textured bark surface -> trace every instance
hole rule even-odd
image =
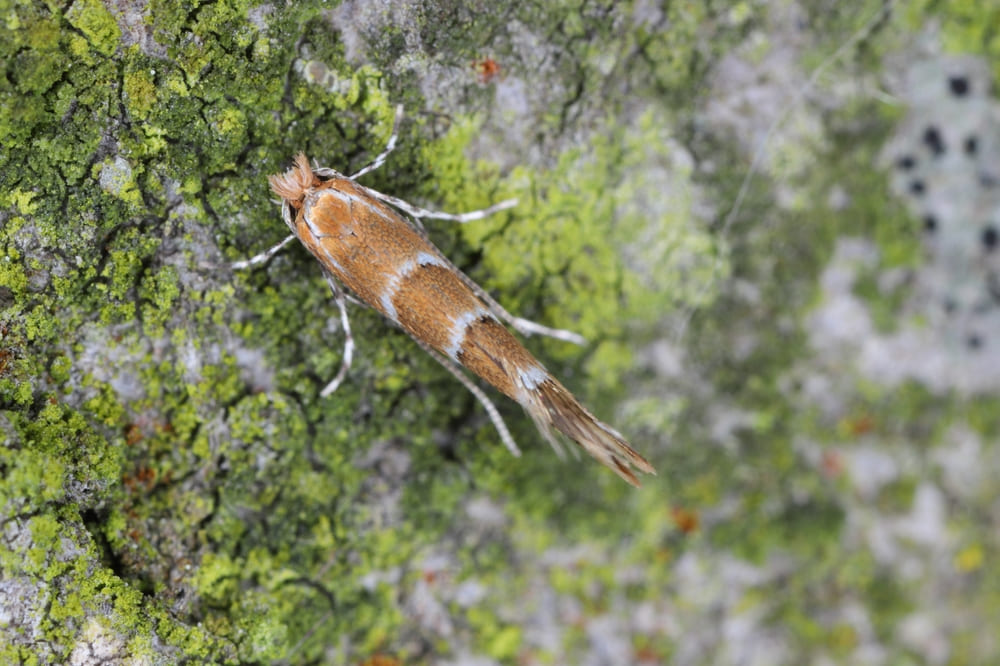
[[[997,523],[1000,342],[996,337],[998,129],[996,9],[963,3],[344,2],[104,3],[15,2],[0,6],[0,549],[0,663],[618,664],[991,663],[1000,655],[994,620],[1000,612]],[[240,274],[229,264],[267,249],[287,233],[266,181],[301,151],[349,174],[384,148],[397,102],[408,110],[397,150],[364,183],[420,205],[459,213],[517,196],[519,207],[466,225],[428,224],[434,242],[514,313],[584,334],[587,348],[532,337],[524,344],[602,419],[614,424],[660,472],[637,492],[589,461],[557,458],[514,404],[501,408],[525,456],[511,458],[473,397],[376,311],[352,308],[358,355],[348,380],[328,399],[318,393],[340,366],[339,318],[316,262],[298,246]]]

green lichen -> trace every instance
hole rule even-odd
[[[6,207],[11,207],[18,211],[21,215],[31,215],[37,210],[38,204],[32,202],[36,195],[32,191],[15,188],[8,193],[1,195],[0,204]],[[24,222],[24,218],[16,217],[6,222],[10,225],[7,233],[14,233]]]
[[[111,56],[118,47],[121,34],[114,18],[105,6],[97,0],[75,0],[66,13],[66,17],[70,24],[82,32],[87,39],[89,48],[105,56]],[[86,53],[86,49],[80,48],[81,53]]]
[[[16,262],[21,258],[16,250],[10,249],[0,261],[0,284],[4,289],[8,291],[10,297],[15,298],[22,295],[26,292],[28,283],[28,277],[22,265]]]
[[[1000,18],[1000,9],[989,3],[980,3],[969,0],[960,0],[942,4],[923,1],[905,7],[905,18],[914,30],[922,29],[926,24],[928,14],[940,18],[942,40],[945,48],[954,53],[981,53],[993,66],[994,80],[1000,80],[1000,66],[997,59],[1000,54],[1000,37],[991,28]]]
[[[143,120],[148,117],[150,110],[157,104],[157,95],[154,76],[155,70],[139,67],[135,67],[127,71],[123,79],[123,86],[129,114],[138,120]],[[144,59],[137,58],[140,63]]]

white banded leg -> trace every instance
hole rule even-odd
[[[297,237],[290,235],[276,245],[263,252],[252,257],[246,260],[237,261],[232,263],[231,266],[234,270],[242,270],[267,261],[283,249]]]
[[[514,198],[505,200],[486,208],[461,214],[453,214],[425,209],[415,206],[403,200],[377,191],[370,188],[364,189],[373,196],[395,207],[416,218],[439,219],[463,223],[481,219],[500,211],[511,208],[517,205],[518,199]]]
[[[335,378],[320,391],[320,397],[327,397],[335,391],[343,381],[352,364],[354,349],[354,343],[346,308],[345,296],[344,291],[331,274],[324,272],[326,280],[332,291],[340,313],[341,322],[345,338],[342,364]]]
[[[416,338],[412,338],[415,342],[465,386],[481,404],[489,416],[502,441],[511,454],[516,457],[521,457],[521,452],[509,431],[499,412],[493,403],[483,391],[459,368],[452,362],[422,341]]]
[[[512,207],[518,203],[517,199],[509,199],[484,209],[461,214],[452,214],[420,208],[412,205],[405,201],[369,188],[363,188],[371,195],[399,209],[416,218],[441,219],[463,223],[484,218],[496,212]],[[382,166],[388,156],[395,148],[398,138],[398,131],[403,115],[403,105],[396,105],[393,129],[385,149],[370,163],[349,177],[352,182]]]
[[[403,116],[403,104],[396,105],[393,127],[390,137],[383,151],[376,156],[370,163],[349,177],[350,180],[355,180],[368,173],[369,173],[382,166],[388,156],[394,149],[396,145],[398,137],[398,129]]]
[[[548,327],[527,319],[512,315],[472,280],[459,270],[455,269],[462,281],[473,290],[476,295],[485,302],[494,315],[510,324],[516,330],[522,334],[529,337],[534,334],[540,335],[582,346],[587,344],[586,339],[581,335],[572,331]]]

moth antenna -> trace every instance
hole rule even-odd
[[[530,390],[522,391],[519,400],[540,431],[556,450],[561,451],[553,429],[565,435],[578,444],[587,453],[634,487],[641,485],[632,469],[647,474],[657,474],[649,462],[633,449],[619,433],[599,420],[580,404],[573,395],[549,374],[545,379]]]
[[[301,152],[296,156],[294,166],[283,174],[275,174],[268,177],[271,188],[273,192],[296,208],[300,206],[307,190],[319,184],[319,180],[314,173],[305,154]]]

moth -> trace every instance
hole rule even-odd
[[[512,206],[516,200],[502,202],[487,209],[458,216],[424,210],[356,183],[356,179],[381,165],[396,143],[395,128],[385,149],[370,165],[350,177],[328,168],[312,168],[304,153],[298,155],[291,170],[268,177],[271,189],[281,200],[282,218],[293,234],[275,248],[233,267],[241,268],[264,261],[295,238],[319,261],[339,307],[345,335],[344,359],[337,376],[320,394],[325,396],[336,390],[350,366],[354,347],[347,315],[343,285],[360,300],[394,322],[466,386],[483,405],[508,448],[516,456],[521,454],[491,400],[459,369],[461,365],[521,405],[556,451],[563,451],[555,433],[562,433],[633,486],[640,486],[634,471],[655,475],[655,470],[619,433],[593,416],[501,323],[502,319],[524,335],[539,333],[582,344],[580,336],[512,316],[444,256],[427,237],[419,223],[409,221],[399,210],[415,218],[430,217],[466,222]],[[401,107],[396,110],[396,126],[401,118]]]

